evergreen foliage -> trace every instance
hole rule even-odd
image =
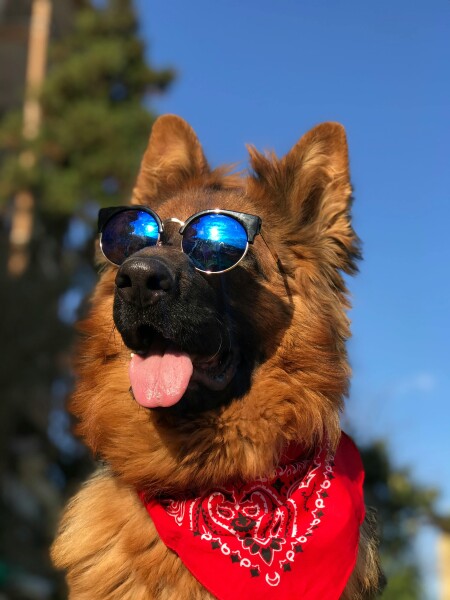
[[[172,70],[154,70],[146,64],[144,54],[145,48],[138,36],[138,25],[130,0],[111,0],[103,10],[88,4],[77,12],[72,32],[52,45],[50,53],[48,74],[40,98],[42,109],[42,126],[39,136],[31,142],[23,140],[21,132],[21,114],[19,110],[6,116],[0,124],[0,151],[5,157],[0,170],[0,200],[6,202],[19,189],[31,189],[37,199],[39,211],[70,213],[87,201],[109,204],[119,203],[127,198],[147,140],[152,117],[143,102],[152,94],[163,92],[174,78]],[[37,158],[35,166],[22,165],[19,157],[23,150],[32,150]]]
[[[435,506],[438,495],[437,491],[415,482],[408,469],[398,469],[393,464],[385,442],[379,441],[361,448],[361,453],[365,469],[365,500],[367,505],[376,508],[380,532],[380,547],[383,570],[387,580],[387,586],[382,596],[383,600],[422,600],[424,596],[422,578],[414,548],[414,541],[421,525],[428,523],[436,523],[437,515]]]

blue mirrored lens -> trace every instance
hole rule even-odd
[[[191,222],[185,229],[183,233],[182,248],[198,269],[210,272],[218,272],[226,270],[232,267],[244,256],[248,242],[246,230],[239,222],[230,216],[219,214],[208,214],[199,217]]]
[[[103,252],[108,259],[115,264],[119,265],[123,263],[125,259],[134,253],[146,247],[156,245],[159,238],[158,224],[155,218],[150,214],[144,211],[130,209],[118,213],[109,219],[105,225],[102,231],[101,243]]]

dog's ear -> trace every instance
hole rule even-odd
[[[181,118],[175,115],[163,115],[154,122],[146,151],[142,160],[140,169],[132,199],[132,204],[145,204],[150,202],[154,205],[177,190],[184,188],[191,182],[208,173],[209,168],[196,134],[190,126]]]
[[[341,124],[328,122],[317,126],[304,135],[294,147],[280,161],[274,156],[263,156],[253,148],[249,148],[253,173],[253,185],[259,193],[263,192],[273,210],[285,224],[284,230],[291,242],[309,242],[315,246],[319,245],[326,255],[327,261],[337,268],[352,274],[356,269],[356,260],[359,256],[358,239],[351,225],[350,211],[352,190],[350,186],[348,152],[345,131]]]

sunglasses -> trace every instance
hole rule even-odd
[[[144,206],[104,208],[99,211],[98,230],[100,237],[100,247],[105,258],[114,265],[119,266],[130,256],[142,249],[158,245],[164,230],[164,222],[175,222],[180,225],[181,249],[189,258],[197,270],[209,274],[221,274],[234,268],[242,261],[248,250],[248,245],[253,243],[255,236],[261,232],[261,217],[240,212],[216,209],[198,212],[183,222],[173,218],[164,221],[152,210]]]

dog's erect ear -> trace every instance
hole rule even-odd
[[[180,117],[173,115],[163,115],[154,122],[146,151],[142,160],[137,182],[133,192],[132,203],[137,204],[155,203],[171,194],[176,190],[180,190],[194,180],[209,172],[209,168],[196,134],[190,126]]]
[[[351,273],[356,269],[355,261],[359,256],[358,239],[352,228],[350,215],[351,193],[346,135],[343,126],[337,123],[324,123],[317,126],[304,135],[294,147],[280,160],[273,156],[262,156],[253,147],[249,148],[251,163],[254,172],[253,185],[263,193],[281,219],[287,219],[291,240],[319,243],[335,267]]]

